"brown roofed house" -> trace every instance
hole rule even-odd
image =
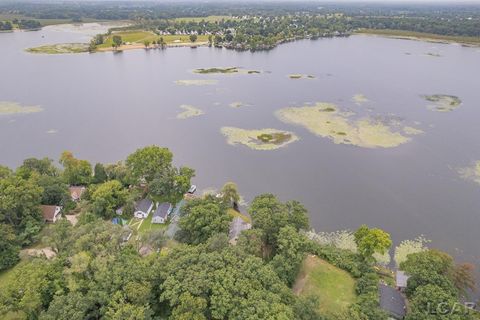
[[[70,194],[73,201],[78,201],[80,200],[83,193],[85,192],[86,188],[83,186],[70,186],[69,189]]]
[[[53,205],[41,205],[41,209],[43,218],[45,222],[49,222],[53,223],[57,221],[60,217],[60,214],[62,207]]]

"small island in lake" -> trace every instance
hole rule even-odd
[[[61,44],[45,45],[26,49],[26,51],[30,53],[43,54],[61,54],[82,53],[89,52],[89,45],[84,43],[65,43]]]
[[[399,132],[393,131],[393,127],[369,118],[351,119],[352,113],[340,112],[336,105],[329,103],[317,103],[316,105],[299,107],[289,107],[277,111],[276,114],[279,119],[286,123],[303,126],[311,132],[321,137],[328,138],[337,144],[347,144],[367,148],[389,148],[396,147],[411,140]]]
[[[220,129],[222,133],[227,139],[227,142],[232,145],[241,144],[255,150],[274,150],[285,146],[300,139],[295,134],[291,132],[268,128],[264,129],[255,129],[251,130],[232,127],[224,127]]]

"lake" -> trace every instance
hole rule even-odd
[[[463,260],[480,263],[480,185],[459,177],[458,168],[470,166],[480,158],[480,49],[461,46],[367,36],[299,41],[282,45],[268,52],[240,52],[211,48],[170,48],[166,50],[134,50],[115,53],[56,55],[38,55],[24,52],[25,48],[46,44],[69,42],[88,42],[89,36],[100,31],[56,26],[33,32],[0,33],[0,101],[14,102],[27,106],[42,106],[42,113],[0,115],[0,164],[16,167],[27,157],[50,157],[57,159],[62,151],[70,150],[78,157],[93,162],[116,162],[142,146],[154,144],[171,148],[177,165],[187,165],[196,169],[197,175],[193,182],[201,189],[218,188],[228,181],[235,181],[246,200],[250,201],[256,194],[270,192],[284,200],[297,199],[309,208],[312,226],[318,231],[354,229],[363,223],[382,228],[391,233],[395,243],[422,235],[433,241],[432,246],[446,250]],[[330,139],[315,135],[303,127],[280,121],[274,114],[279,109],[317,102],[331,102],[346,112],[420,129],[425,133],[409,137],[411,141],[393,148],[366,148],[345,144],[336,144]],[[300,139],[280,149],[264,151],[253,150],[243,145],[229,145],[219,130],[226,126],[248,129],[272,128],[294,132]],[[462,100],[461,106],[452,112],[436,112],[428,109],[429,103],[421,96],[433,94],[456,95]],[[192,69],[235,66],[251,70],[262,70],[262,74],[207,75],[193,74]],[[180,105],[192,105],[204,111],[202,116],[177,120]],[[199,86],[179,86],[175,80],[218,80],[218,84]],[[316,79],[289,79],[289,73],[314,75]],[[369,100],[358,104],[351,98],[361,93]],[[228,106],[236,101],[249,105],[236,108]]]

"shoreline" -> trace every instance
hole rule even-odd
[[[465,47],[480,47],[480,37],[478,38],[472,37],[472,39],[461,39],[464,37],[458,36],[444,36],[432,34],[424,33],[426,34],[405,31],[401,30],[395,30],[381,29],[377,30],[373,29],[369,29],[367,30],[359,30],[354,32],[353,35],[359,35],[376,36],[394,39],[407,40],[417,41],[421,41],[433,43],[448,44],[457,44],[461,45]]]
[[[123,45],[115,49],[111,47],[99,48],[94,52],[109,52],[111,51],[116,52],[120,52],[126,50],[134,50],[143,49],[147,50],[156,49],[162,49],[159,47],[153,47],[151,46],[147,48],[142,44],[130,44],[128,45]],[[183,42],[179,43],[170,43],[166,44],[166,47],[171,47],[169,48],[178,47],[201,47],[208,46],[208,42],[198,42],[192,43]]]

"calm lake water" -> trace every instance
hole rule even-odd
[[[192,166],[197,172],[195,183],[202,189],[221,186],[225,181],[236,181],[247,202],[259,193],[272,192],[284,200],[297,199],[308,207],[313,227],[318,231],[354,229],[363,223],[388,230],[396,242],[424,235],[433,241],[433,246],[441,248],[465,260],[480,263],[480,185],[459,178],[457,168],[468,166],[480,158],[480,50],[476,48],[365,36],[288,43],[268,52],[237,52],[211,48],[170,48],[166,50],[134,50],[115,54],[35,55],[24,52],[25,48],[43,44],[88,41],[88,33],[71,28],[50,27],[38,32],[0,33],[0,101],[11,101],[26,105],[40,105],[45,111],[33,114],[0,116],[0,164],[16,167],[26,157],[58,157],[63,150],[71,150],[79,158],[108,163],[123,159],[137,148],[152,144],[168,147],[174,152],[176,164]],[[336,145],[329,139],[318,137],[303,128],[283,123],[273,115],[276,110],[289,106],[300,106],[309,102],[331,102],[362,115],[392,118],[425,131],[423,135],[413,136],[411,142],[392,149],[368,149],[347,145]],[[249,129],[272,128],[293,131],[300,137],[298,141],[275,151],[255,151],[241,145],[229,146],[219,130],[223,125]],[[439,93],[459,96],[464,101],[459,109],[446,113],[432,112],[421,95]],[[269,71],[258,75],[200,75],[192,73],[191,69],[227,66]],[[182,104],[195,105],[206,112],[203,116],[181,120],[176,119]],[[218,85],[202,86],[178,86],[173,81],[184,79],[218,79]],[[291,80],[288,75],[295,73],[316,75],[316,80]],[[370,101],[360,106],[351,101],[354,94],[364,94]],[[227,105],[239,101],[252,105],[233,109]]]

